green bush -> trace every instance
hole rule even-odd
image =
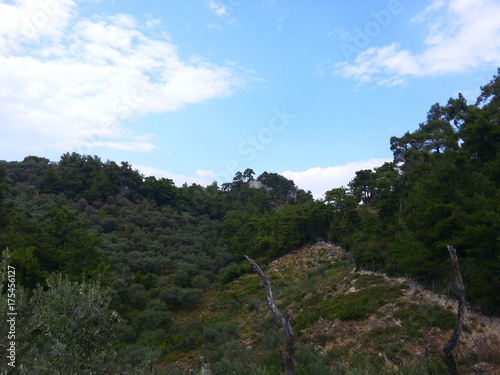
[[[198,289],[190,288],[170,287],[165,289],[159,294],[159,298],[162,302],[166,303],[169,307],[174,308],[191,309],[199,302],[203,294],[202,290]]]
[[[110,298],[108,292],[100,287],[98,283],[70,282],[66,277],[48,277],[46,289],[40,287],[30,292],[20,286],[16,285],[16,343],[16,366],[22,365],[25,374],[53,375],[80,374],[95,368],[105,367],[113,356],[111,348],[114,336],[113,326],[118,321],[115,313],[108,309]],[[0,288],[0,315],[7,316],[7,294],[3,292],[3,284]],[[3,324],[0,332],[5,339],[7,335],[7,324]],[[4,276],[0,270],[0,281],[4,280]],[[9,256],[4,252],[4,259]]]
[[[423,305],[417,304],[404,308],[398,310],[394,313],[394,317],[401,320],[403,326],[408,333],[414,336],[418,336],[422,335],[422,328],[427,327],[436,327],[446,331],[453,329],[455,322],[455,317],[453,313],[444,309],[436,303],[429,305]]]
[[[381,275],[364,275],[362,274],[357,278],[354,284],[355,288],[358,289],[365,288],[369,286],[377,285],[386,283],[385,282],[384,277]]]
[[[402,286],[398,285],[392,286],[374,286],[355,292],[347,294],[339,294],[331,298],[326,298],[321,294],[316,294],[301,301],[298,306],[303,310],[295,319],[294,327],[297,331],[317,321],[320,317],[331,320],[339,319],[346,320],[361,320],[372,314],[387,303],[397,300],[401,293]]]
[[[330,374],[330,361],[326,357],[315,351],[313,347],[307,346],[302,346],[297,349],[296,354],[296,363],[297,363],[295,371],[297,375],[324,374]]]
[[[197,305],[201,299],[201,298],[203,294],[202,290],[198,289],[191,288],[187,289],[182,289],[180,294],[179,297],[179,303],[182,308],[186,309],[190,309]]]
[[[154,287],[156,284],[158,280],[158,275],[157,275],[153,273],[148,273],[142,277],[140,281],[140,285],[141,284],[148,290]]]
[[[135,342],[137,336],[135,331],[131,325],[121,325],[115,328],[116,335],[116,342],[120,344],[131,344]]]
[[[149,331],[158,329],[162,329],[167,330],[171,326],[172,322],[172,314],[166,310],[166,303],[165,305],[165,309],[146,309],[141,313],[137,317],[135,323],[136,330],[139,332]]]
[[[148,298],[147,297],[145,288],[142,284],[132,283],[122,294],[122,299],[126,303],[135,308],[141,310],[145,308],[148,302]]]
[[[203,340],[206,345],[211,345],[224,342],[233,339],[239,339],[239,328],[235,323],[231,322],[218,322],[210,325],[205,328],[203,332]]]
[[[198,289],[205,290],[209,287],[210,283],[208,279],[205,276],[201,275],[197,275],[192,278],[191,284],[193,288]]]
[[[246,261],[240,264],[233,264],[225,268],[219,279],[222,285],[228,284],[243,275],[252,272],[251,265]]]

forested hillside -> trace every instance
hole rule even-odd
[[[358,265],[383,269],[391,274],[419,276],[429,273],[431,279],[443,280],[450,275],[434,272],[447,263],[446,244],[454,244],[459,252],[469,300],[488,313],[500,314],[500,253],[499,248],[500,216],[500,78],[497,74],[483,89],[475,104],[469,105],[462,95],[448,101],[446,105],[433,104],[427,114],[427,121],[419,125],[418,129],[390,139],[394,160],[374,170],[358,171],[348,188],[333,189],[327,193],[326,200],[337,207],[337,214],[331,227],[331,239],[351,251]]]
[[[484,88],[476,102],[469,105],[461,94],[444,105],[432,104],[425,121],[415,130],[389,139],[395,160],[373,170],[358,171],[348,187],[334,187],[325,193],[325,200],[314,200],[312,195],[277,173],[265,172],[257,177],[251,168],[236,173],[233,182],[224,184],[175,186],[172,180],[142,175],[127,162],[102,161],[98,156],[65,153],[57,163],[38,156],[28,156],[22,161],[0,161],[0,245],[5,263],[15,267],[17,280],[20,284],[19,305],[25,312],[25,328],[19,333],[26,344],[18,347],[18,355],[40,374],[80,373],[89,367],[101,368],[112,359],[110,373],[156,358],[195,350],[211,339],[203,320],[191,321],[187,314],[205,302],[210,295],[252,270],[242,255],[249,255],[263,266],[303,245],[323,240],[343,247],[359,269],[383,271],[390,275],[417,277],[428,286],[438,289],[453,280],[446,245],[454,245],[458,251],[469,305],[489,315],[500,315],[500,71]],[[68,338],[63,328],[77,311],[81,312],[81,324],[75,323],[73,336]],[[261,181],[262,188],[249,187],[252,180]],[[233,328],[220,325],[220,329],[230,336]],[[96,330],[88,332],[84,316]],[[55,298],[59,289],[69,298]]]

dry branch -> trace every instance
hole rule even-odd
[[[275,306],[269,281],[259,266],[249,257],[245,255],[245,257],[250,263],[255,272],[258,274],[265,288],[266,292],[267,305],[274,314],[278,317],[282,324],[286,339],[284,354],[284,362],[286,375],[294,375],[294,343],[295,337],[290,322],[290,314],[287,308],[285,310],[285,314],[282,314],[276,306]]]

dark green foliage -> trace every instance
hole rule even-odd
[[[234,340],[239,338],[239,330],[237,325],[231,322],[218,322],[208,326],[204,329],[203,336],[204,343],[209,345],[214,344],[219,344],[230,340]]]
[[[271,350],[276,351],[280,346],[284,345],[285,341],[285,337],[283,333],[283,329],[281,324],[274,314],[270,313],[263,318],[258,320],[256,328],[261,335],[260,342],[260,347],[264,350]]]
[[[169,287],[162,291],[159,296],[160,300],[168,306],[172,308],[176,308],[191,309],[199,302],[203,294],[202,290],[198,289],[191,288]]]
[[[445,269],[449,263],[446,245],[452,244],[458,249],[469,300],[480,304],[485,312],[500,314],[498,292],[495,297],[493,290],[500,288],[498,272],[500,265],[499,219],[500,175],[500,74],[482,88],[482,92],[475,105],[469,105],[460,93],[457,99],[450,99],[445,106],[432,104],[426,119],[415,132],[406,132],[402,137],[392,137],[390,141],[394,157],[393,163],[387,163],[373,171],[368,170],[358,171],[348,189],[334,189],[326,194],[327,200],[336,210],[330,229],[331,238],[351,251],[359,267],[382,270],[390,273],[418,277],[424,281],[441,282],[452,279],[451,270]],[[363,203],[363,209],[357,209],[350,204],[351,196]]]
[[[162,178],[158,180],[154,177],[148,177],[144,179],[144,186],[143,188],[145,197],[152,199],[159,205],[164,205],[171,204],[174,202],[176,195],[176,189],[174,184],[172,180],[168,179]]]
[[[57,167],[53,165],[49,165],[44,171],[44,175],[42,183],[40,187],[40,192],[44,194],[57,194],[63,192],[64,189],[63,184],[61,177],[57,172]]]
[[[141,310],[145,308],[148,302],[148,299],[145,293],[145,288],[142,284],[132,283],[122,294],[122,299],[126,304],[131,306],[137,309]]]
[[[220,277],[220,282],[223,284],[227,284],[245,274],[252,272],[251,266],[246,262],[242,262],[244,263],[237,264],[233,264],[227,267],[226,268]]]
[[[136,318],[135,325],[137,332],[141,333],[147,331],[152,331],[160,329],[163,330],[167,330],[171,326],[172,322],[172,314],[168,312],[168,309],[166,304],[162,302],[153,302],[149,303],[145,310]]]
[[[78,215],[77,211],[64,206],[50,208],[45,212],[19,213],[13,215],[9,224],[4,230],[0,237],[1,244],[14,250],[12,256],[14,265],[18,267],[21,281],[26,286],[33,287],[44,279],[50,272],[61,271],[65,273],[75,280],[81,279],[84,274],[88,276],[96,276],[100,273],[105,272],[106,267],[101,256],[95,249],[100,239],[86,228]],[[46,202],[39,200],[42,204]]]
[[[352,192],[358,203],[361,201],[365,205],[371,202],[376,186],[375,173],[370,170],[360,170],[362,171],[357,171],[355,176],[349,185]]]
[[[210,364],[213,374],[222,375],[237,373],[246,374],[265,374],[256,363],[254,353],[243,347],[239,339],[239,330],[237,325],[231,322],[217,322],[207,326],[204,330],[203,337],[205,347],[203,354],[207,362]]]
[[[394,299],[402,294],[400,287],[394,286],[389,287],[381,286],[374,286],[361,291],[337,296],[332,302],[331,308],[334,313],[334,318],[338,318],[344,320],[356,320],[363,319]]]
[[[331,363],[328,358],[322,355],[315,351],[312,347],[307,346],[305,347],[301,347],[297,350],[296,355],[296,359],[297,365],[295,370],[297,375],[322,374],[329,374],[331,370]]]
[[[289,251],[294,249],[307,242],[314,242],[320,239],[326,238],[329,225],[329,219],[331,216],[331,211],[321,203],[310,202],[302,205],[285,204],[278,210],[271,211],[259,219],[254,220],[253,225],[255,229],[253,234],[246,246],[247,250],[246,253],[255,257],[265,255],[269,257],[274,257],[282,255]]]
[[[142,274],[138,274],[137,281],[138,282],[143,285],[146,289],[150,289],[155,286],[158,280],[158,275],[153,273],[147,273],[146,275],[142,276]]]
[[[120,325],[115,328],[116,336],[116,341],[122,344],[126,345],[135,343],[137,336],[136,332],[132,326],[123,324],[124,325]]]
[[[238,340],[227,340],[218,345],[213,345],[203,352],[208,363],[210,363],[212,374],[216,375],[239,374],[260,375],[260,374],[264,375],[268,373],[260,369],[255,361],[255,357],[252,352],[247,351]]]
[[[386,304],[396,300],[401,294],[401,286],[395,286],[377,285],[347,294],[339,294],[331,297],[320,294],[316,294],[302,300],[299,304],[299,309],[304,309],[296,318],[294,322],[294,329],[299,330],[306,326],[315,322],[322,317],[322,318],[330,320],[340,319],[345,320],[360,320],[364,319],[369,315],[375,313],[378,309]]]
[[[415,304],[410,307],[399,309],[394,313],[394,317],[401,320],[406,333],[409,335],[422,335],[422,327],[436,327],[442,329],[440,330],[448,331],[452,330],[455,324],[455,317],[453,313],[444,309],[440,306],[436,304],[428,305],[423,305]]]
[[[38,260],[34,255],[34,247],[28,247],[26,248],[18,248],[10,253],[10,262],[16,269],[18,276],[18,281],[27,287],[34,288],[39,284],[43,283],[48,276],[48,272],[41,270]]]
[[[270,189],[274,194],[274,198],[280,202],[284,202],[289,197],[291,192],[294,187],[294,182],[276,173],[263,172],[257,179]]]
[[[5,201],[8,195],[8,186],[6,182],[6,169],[4,164],[0,162],[0,229],[4,227],[8,224],[8,213]]]
[[[434,271],[439,270],[439,265],[434,261],[432,252],[420,242],[418,241],[412,233],[407,232],[396,235],[393,242],[390,242],[387,246],[388,259],[386,262],[386,269],[391,274],[403,273],[415,277],[423,276]],[[445,255],[443,251],[443,256]]]

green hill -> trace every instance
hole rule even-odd
[[[14,374],[63,374],[168,373],[196,368],[202,355],[215,373],[279,374],[281,370],[281,329],[264,304],[264,290],[244,255],[250,256],[268,272],[280,310],[288,307],[297,336],[297,373],[373,373],[396,371],[403,373],[442,373],[440,350],[453,325],[455,287],[446,245],[456,246],[470,312],[456,357],[462,369],[493,372],[498,363],[498,317],[500,313],[500,126],[500,74],[484,86],[475,104],[468,104],[462,95],[431,107],[419,129],[389,140],[395,159],[373,170],[358,171],[347,187],[332,187],[320,201],[278,173],[264,172],[257,177],[251,168],[236,173],[231,183],[176,187],[172,180],[142,175],[127,162],[103,161],[97,156],[64,153],[58,162],[31,155],[20,161],[0,161],[0,246],[4,271],[1,307],[4,318],[13,307],[20,316],[14,325],[17,367],[8,369]],[[10,335],[9,325],[1,325],[2,340]],[[1,341],[1,348],[7,350],[12,342]],[[430,295],[430,291],[446,296],[447,300]],[[15,269],[15,283],[7,277]]]
[[[431,373],[446,373],[442,360],[441,350],[453,330],[457,305],[456,301],[424,289],[415,279],[393,278],[367,271],[357,271],[344,250],[328,243],[322,242],[298,249],[270,263],[266,268],[266,274],[271,284],[276,305],[282,312],[286,308],[290,309],[292,325],[296,335],[297,357],[297,374],[322,373],[326,374]],[[278,320],[270,311],[266,304],[264,287],[256,274],[248,274],[237,279],[222,289],[211,291],[196,308],[187,315],[181,314],[183,321],[202,321],[205,328],[203,346],[188,353],[178,353],[177,365],[185,369],[197,367],[197,360],[202,355],[212,366],[214,373],[251,373],[252,369],[261,368],[257,373],[279,373],[282,366],[280,355],[283,351],[284,335]],[[500,332],[499,319],[491,319],[468,310],[458,356],[463,369],[468,370],[479,363],[485,368],[495,369],[499,364],[500,353],[496,345]]]

